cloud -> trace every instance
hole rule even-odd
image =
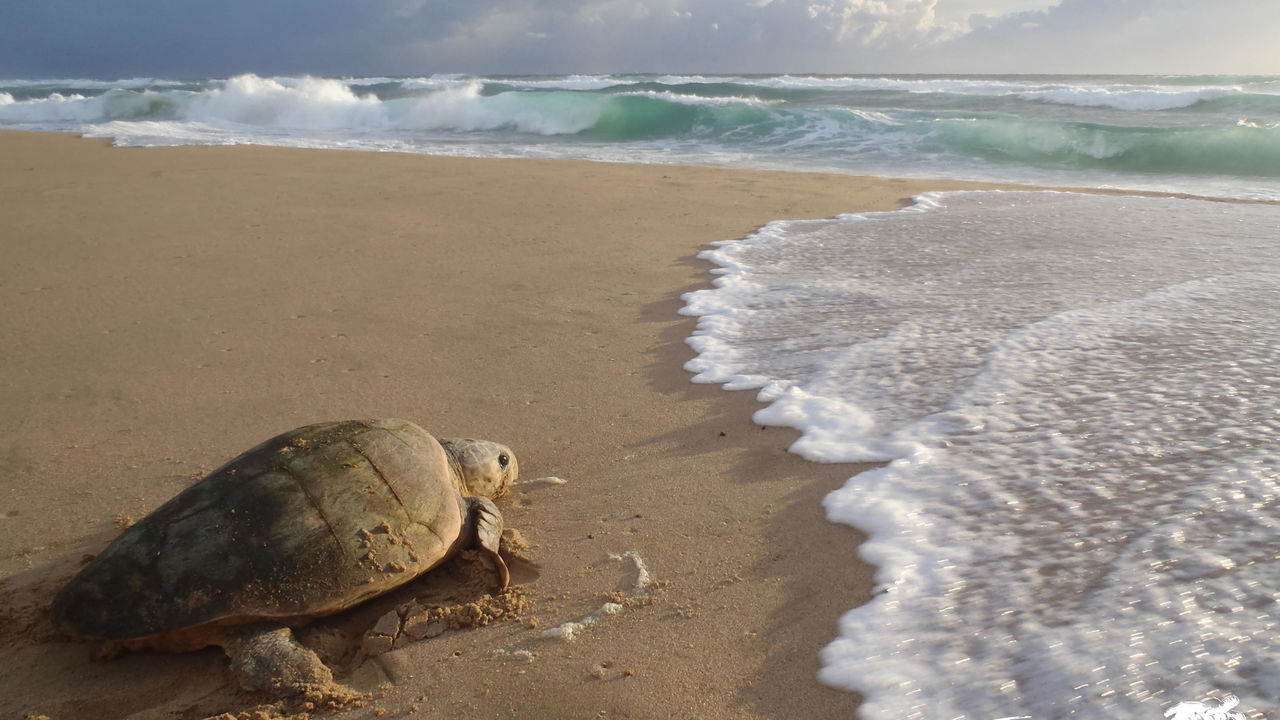
[[[940,40],[963,32],[964,28],[960,23],[940,24],[936,16],[937,0],[828,0],[824,2],[811,2],[807,9],[810,17],[821,22],[833,34],[836,41],[852,40],[864,45],[884,45],[895,41],[913,44]]]
[[[958,72],[998,72],[1013,59],[1022,72],[1059,73],[1148,73],[1153,74],[1280,73],[1280,55],[1275,52],[1275,30],[1280,27],[1280,4],[1270,0],[1216,0],[1212,4],[1199,0],[1066,0],[1043,10],[1015,13],[987,20],[953,42],[935,48],[926,61],[951,66]]]
[[[1272,0],[913,0],[277,0],[222,0],[117,0],[112,3],[85,3],[80,0],[5,0],[0,3],[0,76],[226,76],[234,74],[413,75],[435,73],[710,72],[1280,72],[1272,36],[1280,23],[1280,4]]]
[[[880,50],[903,52],[944,41],[968,31],[964,21],[940,19],[936,9],[940,0],[600,0],[584,3],[489,2],[490,11],[454,25],[449,38],[440,43],[431,40],[414,43],[420,59],[438,61],[445,58],[459,69],[487,72],[536,72],[699,71],[703,72],[856,71],[855,58]],[[551,41],[538,48],[529,47],[529,38]],[[496,16],[520,18],[519,22],[494,22]]]
[[[691,69],[740,70],[835,69],[841,46],[887,47],[933,41],[954,32],[954,27],[937,19],[936,0],[278,0],[266,3],[247,0],[118,0],[112,3],[85,3],[78,0],[6,0],[0,4],[0,74],[116,75],[225,75],[243,71],[266,73],[417,73],[437,70],[491,72],[547,72]]]

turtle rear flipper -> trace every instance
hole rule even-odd
[[[228,632],[222,644],[231,662],[231,669],[245,689],[252,691],[266,690],[282,697],[292,696],[311,690],[322,690],[333,685],[332,673],[314,652],[298,643],[288,627],[266,623],[242,626]]]
[[[504,591],[508,587],[510,577],[508,567],[499,553],[500,542],[503,529],[503,519],[500,511],[492,501],[483,497],[470,497],[465,499],[468,507],[467,514],[467,523],[475,529],[475,545],[491,559],[498,575],[498,592]]]

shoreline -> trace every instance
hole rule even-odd
[[[523,485],[498,502],[509,523],[528,539],[530,560],[512,570],[533,605],[526,620],[451,632],[363,663],[347,681],[374,696],[342,717],[403,716],[419,705],[423,717],[616,717],[785,718],[802,705],[811,717],[851,717],[859,697],[818,683],[818,651],[835,636],[835,619],[870,595],[872,568],[854,559],[861,532],[826,521],[820,499],[860,468],[810,463],[786,452],[797,432],[752,424],[755,396],[692,383],[684,368],[694,319],[677,314],[682,293],[710,285],[712,264],[695,258],[710,242],[745,236],[767,221],[897,209],[921,191],[996,188],[990,184],[563,160],[465,158],[255,146],[124,148],[72,135],[2,131],[0,189],[10,206],[0,224],[13,258],[0,277],[7,307],[3,428],[6,489],[0,534],[0,625],[3,629],[1,709],[55,719],[197,716],[248,710],[264,700],[231,688],[224,657],[215,649],[174,656],[138,652],[107,663],[89,662],[89,646],[58,637],[42,609],[85,554],[100,551],[126,519],[141,516],[222,462],[267,437],[305,423],[364,416],[405,416],[437,435],[491,436],[515,449],[525,478],[559,475],[568,485]],[[645,596],[566,641],[540,639],[541,630],[587,616],[606,599],[635,587],[637,571],[608,557],[635,551],[658,583]],[[339,634],[370,620],[358,613],[317,624]]]

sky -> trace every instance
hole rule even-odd
[[[0,0],[0,78],[227,77],[241,73],[343,76],[410,76],[449,72],[483,74],[656,73],[1072,73],[1280,74],[1280,0],[219,0]]]

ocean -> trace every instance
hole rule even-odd
[[[326,78],[242,76],[214,80],[0,80],[0,128],[67,131],[112,138],[119,145],[261,144],[510,157],[565,157],[618,162],[681,163],[935,178],[946,177],[1073,187],[1122,187],[1280,200],[1280,77],[854,76],[583,76],[491,78],[451,75],[410,78]]]
[[[1218,200],[1034,191],[931,193],[901,211],[773,222],[745,239],[725,239],[701,255],[715,265],[714,287],[686,294],[684,313],[695,317],[693,380],[755,391],[766,404],[754,420],[801,430],[792,451],[816,462],[875,462],[824,500],[829,519],[863,528],[871,539],[859,548],[822,548],[836,558],[858,553],[878,567],[875,598],[845,615],[821,654],[823,683],[863,693],[867,719],[1159,718],[1181,703],[1203,702],[1200,717],[1229,704],[1250,717],[1280,716],[1280,207],[1228,200],[1280,201],[1280,77],[637,76],[349,78],[266,78],[248,75],[222,80],[0,80],[0,128],[79,132],[128,146],[258,144],[499,157],[558,157],[634,163],[674,163],[1177,192]]]

